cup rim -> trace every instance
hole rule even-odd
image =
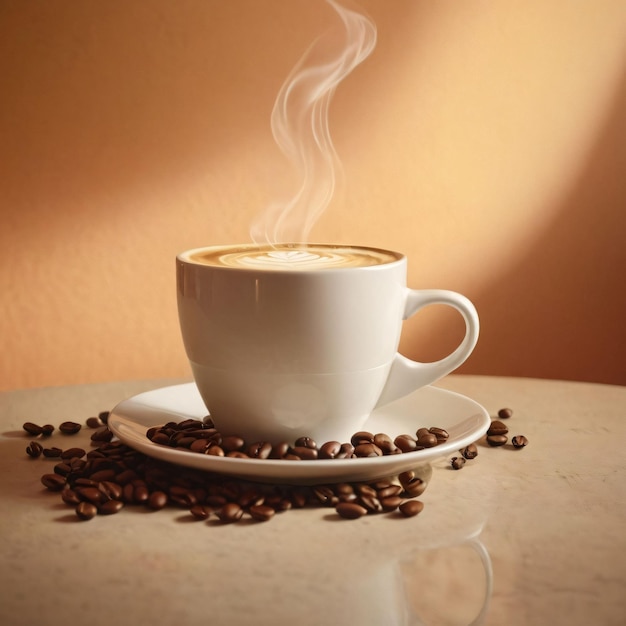
[[[298,242],[282,242],[275,244],[264,243],[258,244],[249,241],[248,243],[214,244],[192,248],[181,252],[176,255],[177,262],[196,267],[243,272],[263,272],[295,274],[296,273],[305,273],[309,274],[321,272],[325,273],[334,272],[353,272],[359,270],[375,271],[394,266],[406,262],[406,256],[402,253],[392,250],[369,245],[336,243]],[[300,268],[291,268],[280,266],[273,267],[263,266],[255,267],[220,265],[212,265],[199,262],[192,259],[193,255],[208,251],[231,250],[236,252],[250,250],[268,250],[288,248],[296,249],[300,247],[319,247],[331,250],[338,250],[345,249],[359,251],[370,251],[396,257],[392,260],[368,265],[348,267]]]

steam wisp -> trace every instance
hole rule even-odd
[[[271,128],[277,144],[293,165],[300,185],[294,195],[285,202],[272,204],[251,227],[251,239],[258,244],[306,243],[313,225],[328,206],[334,193],[339,162],[329,131],[329,107],[337,85],[369,56],[376,44],[376,28],[372,21],[362,13],[347,8],[335,0],[326,0],[340,18],[340,23],[318,38],[311,46],[291,72],[279,92],[271,115]]]

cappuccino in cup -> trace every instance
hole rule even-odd
[[[413,290],[406,287],[406,257],[400,253],[368,247],[324,244],[281,244],[275,246],[246,244],[198,248],[177,256],[177,293],[180,325],[185,348],[198,389],[219,431],[243,436],[247,441],[291,442],[303,435],[322,441],[344,441],[361,428],[374,409],[433,382],[457,368],[471,353],[478,339],[479,323],[475,308],[465,296],[447,290]],[[397,353],[403,320],[430,304],[446,304],[456,309],[465,320],[466,334],[460,345],[448,356],[431,364],[412,361]]]
[[[196,251],[187,257],[192,262],[220,267],[272,269],[287,271],[312,270],[365,267],[389,263],[400,260],[401,255],[383,250],[346,246],[281,244],[274,246],[238,246]]]

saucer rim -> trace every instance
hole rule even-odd
[[[461,429],[462,434],[434,447],[414,452],[376,457],[345,459],[303,460],[299,461],[247,459],[211,456],[155,444],[146,437],[145,432],[149,427],[161,425],[167,421],[180,421],[191,418],[201,419],[208,413],[193,382],[161,387],[134,395],[118,403],[109,414],[108,425],[115,436],[123,443],[151,457],[177,465],[251,481],[290,484],[316,484],[373,480],[391,476],[428,464],[477,440],[486,432],[491,421],[488,411],[480,404],[468,397],[456,392],[430,385],[423,387],[399,400],[374,412],[363,426],[363,430],[368,430],[368,423],[372,422],[383,413],[394,415],[394,406],[400,402],[419,402],[423,396],[430,400],[434,398],[442,403],[453,400],[467,406],[467,414],[459,421],[447,426],[448,431]],[[192,412],[159,407],[154,398],[162,394],[184,394],[189,398],[191,393],[197,395],[197,403]]]

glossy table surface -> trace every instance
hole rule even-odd
[[[341,520],[328,508],[304,508],[279,514],[267,523],[222,524],[196,521],[185,511],[174,507],[155,512],[129,506],[116,515],[80,522],[69,507],[42,486],[39,478],[55,464],[49,460],[28,458],[24,450],[31,438],[21,429],[24,422],[59,424],[66,420],[81,422],[135,394],[179,381],[139,381],[0,393],[0,623],[9,626],[73,624],[228,624],[374,624],[616,624],[626,624],[626,388],[597,384],[475,376],[450,376],[436,385],[465,395],[482,404],[494,418],[499,408],[510,407],[514,413],[507,423],[511,435],[524,434],[530,442],[524,449],[492,448],[479,441],[478,456],[459,471],[451,470],[448,457],[434,463],[431,483],[422,497],[424,511],[415,518],[373,514],[354,521]],[[84,428],[70,443],[89,449],[89,432]],[[49,445],[68,446],[62,435],[54,434]]]

